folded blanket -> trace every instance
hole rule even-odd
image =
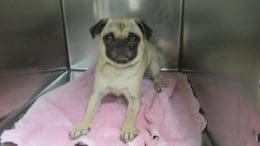
[[[152,81],[144,79],[142,83],[141,98],[141,107],[136,122],[136,126],[139,132],[138,136],[132,141],[126,144],[119,139],[120,135],[120,130],[123,124],[125,116],[127,103],[124,98],[111,95],[106,96],[95,114],[90,131],[87,136],[83,136],[76,140],[70,140],[68,135],[70,131],[83,117],[92,86],[95,71],[91,70],[86,72],[78,78],[40,97],[28,111],[23,118],[16,123],[14,129],[4,131],[1,137],[1,142],[12,142],[20,146],[71,146],[76,145],[99,146],[188,146],[201,146],[201,131],[205,128],[206,122],[202,115],[199,112],[199,105],[192,92],[187,80],[186,76],[180,73],[162,73],[161,78],[163,87],[161,93],[157,93],[154,89]]]

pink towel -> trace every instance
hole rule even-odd
[[[112,95],[106,96],[96,113],[93,120],[91,130],[87,136],[83,136],[76,140],[70,140],[68,136],[70,131],[83,117],[92,86],[94,74],[94,71],[90,70],[85,72],[82,76],[44,95],[38,99],[21,120],[16,123],[14,129],[4,131],[1,137],[2,143],[7,142],[12,142],[20,146],[72,146],[76,144],[84,144],[88,146],[177,146],[201,146],[201,131],[205,128],[206,122],[202,115],[199,112],[199,105],[192,92],[185,75],[178,73],[162,73],[161,78],[163,86],[162,92],[158,93],[154,90],[152,80],[144,79],[142,83],[141,100],[142,105],[136,121],[136,126],[139,131],[138,137],[126,144],[119,139],[120,135],[120,130],[124,121],[126,109],[126,100],[121,97],[116,97]]]

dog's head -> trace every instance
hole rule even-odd
[[[144,48],[144,41],[149,40],[152,34],[152,29],[143,21],[139,19],[133,18],[113,18],[111,19],[102,19],[89,30],[93,38],[97,35],[101,36],[100,37],[100,52],[102,56],[105,60],[113,65],[120,67],[125,67],[136,63],[142,56]]]

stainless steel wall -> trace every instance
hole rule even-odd
[[[6,0],[1,0],[0,3],[0,71],[13,70],[13,69],[18,70],[20,69],[23,70],[31,68],[35,71],[58,68],[66,68],[66,57],[65,42],[63,30],[62,17],[60,5],[60,0],[24,0],[20,1]]]
[[[260,10],[255,7],[260,3],[255,0],[220,0],[216,1],[196,0],[186,0],[185,3],[184,30],[183,47],[182,70],[189,70],[211,72],[234,76],[245,79],[252,78],[252,73],[255,63],[255,55],[257,47],[256,44],[258,42],[257,31],[259,31],[259,25],[257,22],[257,12]]]
[[[66,46],[64,33],[64,29],[62,21],[61,4],[59,0],[19,0],[21,1],[13,0],[1,0],[0,3],[0,134],[4,125],[2,122],[12,118],[19,109],[29,102],[39,93],[62,74],[63,74],[68,64],[66,52]]]
[[[132,16],[141,18],[151,26],[154,30],[154,34],[152,40],[153,44],[166,55],[167,61],[166,68],[171,69],[177,68],[178,60],[179,36],[180,20],[180,0],[162,0],[158,1],[142,0],[76,0],[78,1],[70,0],[63,0],[64,4],[64,9],[66,17],[66,24],[68,39],[69,57],[71,65],[73,69],[86,69],[94,65],[98,51],[98,46],[97,42],[92,39],[89,33],[89,28],[92,26],[100,19],[108,17],[119,17]]]
[[[184,10],[183,43],[183,47],[181,61],[181,70],[194,72],[196,73],[189,73],[189,77],[192,85],[203,110],[208,123],[208,130],[215,145],[224,146],[254,146],[258,145],[256,141],[257,133],[260,133],[260,114],[256,112],[256,99],[257,83],[260,78],[259,66],[260,62],[259,57],[260,51],[259,32],[260,34],[259,23],[260,1],[254,0],[220,0],[216,1],[198,0],[185,0]]]

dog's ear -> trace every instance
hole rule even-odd
[[[153,31],[150,26],[147,25],[144,21],[140,19],[136,19],[136,23],[145,37],[148,41],[151,37],[153,32]]]
[[[92,38],[95,38],[95,36],[101,33],[106,24],[108,20],[109,19],[101,19],[100,21],[90,28],[90,31]]]

